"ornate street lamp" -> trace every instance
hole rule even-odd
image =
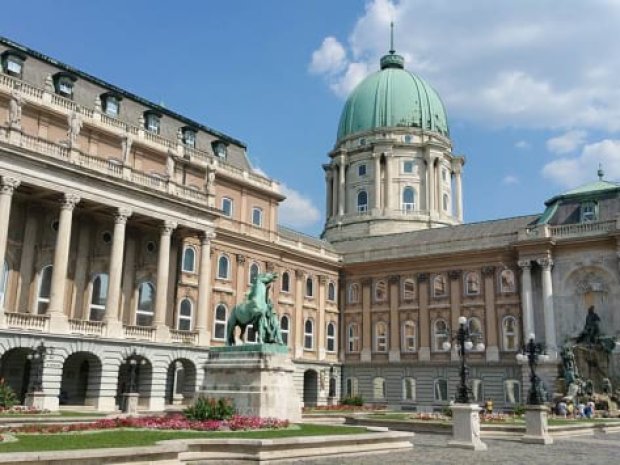
[[[137,372],[139,361],[138,357],[135,350],[131,354],[127,359],[128,367],[129,365],[129,374],[128,393],[133,393],[137,392],[137,387],[136,383],[137,379]]]
[[[31,363],[34,367],[33,371],[34,373],[34,379],[32,382],[32,392],[38,392],[42,391],[43,366],[46,354],[47,354],[47,349],[42,341],[40,341],[39,345],[32,348],[32,352],[28,354],[27,358]]]
[[[452,334],[452,338],[457,344],[456,348],[460,359],[460,371],[459,375],[460,379],[455,398],[456,403],[466,404],[470,403],[470,389],[468,385],[468,376],[469,370],[466,364],[466,352],[471,350],[475,347],[475,351],[484,351],[485,345],[481,342],[476,342],[477,337],[470,332],[467,323],[467,318],[463,316],[458,318],[459,328],[453,336]],[[449,351],[451,347],[451,343],[447,340],[443,345],[444,350]]]
[[[541,379],[540,379],[536,373],[536,367],[539,361],[545,361],[549,359],[549,356],[545,353],[545,349],[543,344],[535,342],[535,337],[534,333],[530,333],[528,337],[528,341],[524,346],[521,353],[517,354],[517,360],[521,362],[528,362],[530,370],[530,387],[528,395],[527,404],[532,405],[543,405],[545,401],[545,396]]]

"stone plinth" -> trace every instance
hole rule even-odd
[[[34,391],[26,394],[25,405],[36,409],[41,410],[57,411],[59,407],[59,400],[57,395],[49,394],[43,391]]]
[[[138,407],[139,395],[138,393],[124,393],[123,396],[123,412],[129,415],[137,415],[138,411]]]
[[[277,418],[297,422],[301,421],[301,403],[293,381],[294,366],[288,353],[288,347],[272,344],[250,344],[240,346],[211,348],[205,370],[205,380],[198,395],[210,398],[227,398],[233,401],[238,414]]]
[[[553,444],[553,439],[548,432],[548,407],[541,405],[528,405],[526,408],[525,418],[526,422],[526,433],[522,439],[522,442],[536,444]]]
[[[451,406],[453,425],[452,430],[453,436],[452,440],[448,442],[448,446],[468,449],[476,451],[482,451],[487,450],[487,445],[480,440],[480,420],[479,415],[480,407],[476,404],[456,404]]]

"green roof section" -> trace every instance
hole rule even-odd
[[[337,137],[337,142],[351,135],[379,128],[398,127],[413,127],[435,132],[448,137],[449,131],[447,116],[444,105],[438,94],[428,83],[418,76],[404,69],[404,58],[391,51],[381,59],[381,69],[367,77],[352,91],[345,104],[340,119]]]
[[[584,198],[584,200],[615,192],[620,190],[620,183],[605,181],[601,179],[597,181],[588,183],[565,192],[550,199],[545,202],[545,205],[549,206],[560,200]]]

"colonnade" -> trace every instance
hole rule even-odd
[[[553,260],[548,257],[545,257],[534,260],[541,268],[542,305],[544,324],[544,338],[548,351],[553,354],[557,351],[557,345],[555,329],[555,317],[553,299],[552,274]],[[541,335],[536,332],[534,317],[533,301],[532,268],[532,259],[519,260],[518,264],[522,270],[521,296],[522,308],[524,337],[528,338],[530,334],[535,334],[539,340]]]

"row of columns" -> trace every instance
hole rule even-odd
[[[66,283],[69,261],[73,213],[81,199],[77,194],[65,193],[61,199],[56,242],[54,252],[49,305],[50,332],[66,332],[67,327],[66,296]],[[107,335],[111,337],[122,337],[122,324],[120,320],[120,298],[122,289],[123,267],[127,222],[132,214],[132,210],[121,207],[116,210],[109,266],[107,297],[105,311]],[[171,236],[177,224],[171,221],[164,221],[160,228],[160,233],[154,316],[154,326],[159,329],[158,340],[166,340],[169,336],[169,330],[166,325],[170,264]],[[203,344],[207,344],[209,337],[208,332],[209,324],[208,317],[210,304],[211,242],[215,235],[212,231],[203,231],[201,235],[199,278],[199,296],[196,317],[196,329]],[[4,263],[6,253],[11,205],[14,191],[21,184],[17,179],[3,176],[0,180],[0,263]],[[34,241],[29,241],[36,232],[32,222],[27,219],[22,250],[22,262],[34,247]],[[84,278],[86,274],[86,260],[77,260],[76,277]],[[22,291],[19,297],[18,304],[27,299],[26,293]],[[86,241],[80,240],[80,247],[88,247]],[[0,313],[4,317],[4,307]],[[24,265],[23,269],[30,268]]]

